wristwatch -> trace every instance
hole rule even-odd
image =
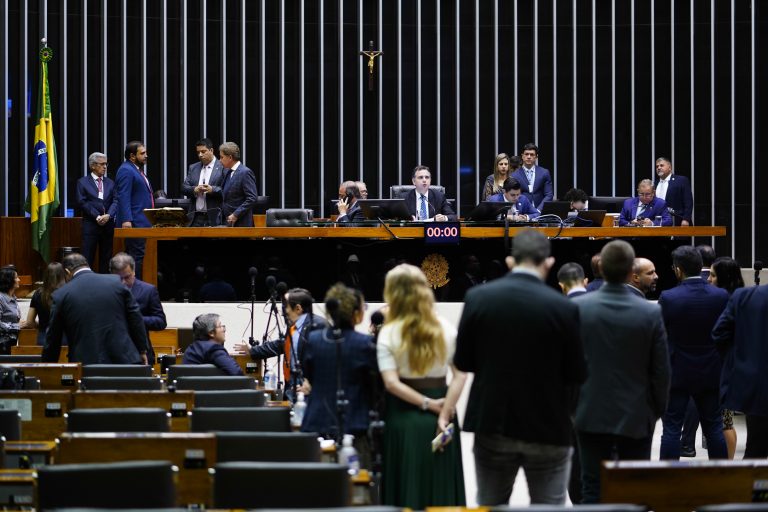
[[[423,396],[422,405],[421,403],[421,408],[423,411],[427,411],[428,409],[430,399],[426,396]]]

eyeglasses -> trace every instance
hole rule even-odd
[[[217,324],[216,328],[220,328],[226,330],[226,325],[222,324],[218,325]]]

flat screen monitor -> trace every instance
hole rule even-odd
[[[599,210],[591,209],[589,210],[582,210],[577,213],[574,225],[577,227],[601,227],[606,214],[606,210]]]
[[[176,199],[172,198],[159,198],[154,200],[154,208],[173,207],[179,207],[189,209],[190,203],[190,198],[180,198]]]
[[[366,218],[370,220],[384,219],[393,220],[412,220],[412,216],[408,210],[405,199],[359,199],[357,202]]]
[[[556,215],[562,219],[567,218],[570,210],[570,201],[547,201],[542,205],[541,215]]]
[[[509,209],[512,205],[512,203],[491,201],[484,201],[480,203],[467,215],[466,220],[477,221],[483,221],[496,220],[500,214]]]
[[[596,210],[606,210],[607,213],[621,213],[623,205],[626,199],[630,198],[628,197],[593,196],[589,198],[589,208]]]

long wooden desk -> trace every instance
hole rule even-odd
[[[115,229],[114,237],[119,240],[131,238],[146,238],[146,249],[144,261],[144,280],[156,285],[158,266],[157,242],[161,240],[176,240],[185,238],[234,239],[354,239],[393,240],[393,234],[399,239],[414,239],[423,238],[424,226],[400,226],[395,224],[388,226],[392,233],[382,226],[343,227],[326,225],[294,227],[258,227],[240,228],[218,227],[188,227]],[[571,238],[634,238],[724,236],[727,232],[725,226],[694,226],[690,227],[569,227],[565,228],[553,227],[535,227],[548,237]],[[476,226],[461,224],[461,239],[498,239],[504,236],[504,228],[499,226]],[[513,237],[527,227],[510,227],[508,235]]]

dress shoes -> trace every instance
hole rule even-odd
[[[688,446],[684,447],[681,447],[680,454],[681,457],[696,457],[696,453],[695,448]]]

